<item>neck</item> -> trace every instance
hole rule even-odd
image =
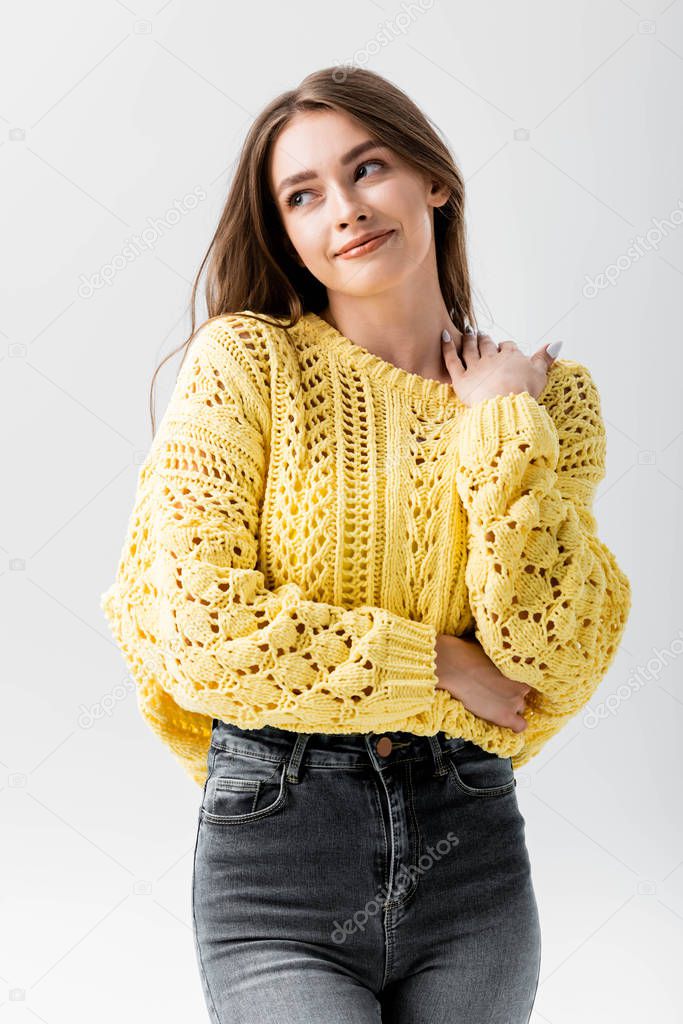
[[[328,306],[318,315],[343,335],[384,360],[409,372],[445,383],[451,383],[451,377],[443,359],[441,332],[446,327],[455,339],[458,333],[440,294],[439,300],[419,309],[405,305],[400,310],[393,306],[389,308],[377,302],[375,297],[370,301],[344,296],[328,296]]]

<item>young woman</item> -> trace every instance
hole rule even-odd
[[[141,713],[201,787],[192,894],[196,950],[210,1018],[218,1024],[374,1022],[521,1024],[529,1019],[540,973],[540,925],[514,774],[588,701],[616,653],[630,608],[630,583],[596,533],[591,501],[605,470],[605,432],[598,393],[588,369],[545,346],[530,356],[476,331],[466,259],[463,180],[447,147],[422,112],[395,85],[368,71],[328,67],[273,101],[254,122],[241,154],[225,209],[192,291],[208,261],[206,322],[191,335],[170,403],[139,475],[137,496],[115,582],[102,597],[102,606],[135,678]]]

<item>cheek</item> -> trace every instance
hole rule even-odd
[[[416,242],[426,249],[431,243],[433,228],[431,211],[425,208],[416,219],[415,230],[415,236]]]
[[[420,261],[426,256],[432,240],[433,230],[433,223],[431,209],[425,202],[424,195],[414,190],[409,189],[404,192],[402,208],[403,216],[402,221],[405,235],[406,245],[410,252],[411,258]]]
[[[300,256],[308,266],[314,266],[324,260],[326,255],[323,243],[321,239],[325,237],[324,232],[311,221],[304,224],[299,224],[289,232],[291,241],[297,250]]]
[[[431,233],[431,223],[429,210],[425,205],[423,195],[410,186],[402,186],[397,182],[392,182],[383,193],[381,204],[381,208],[385,217],[401,225],[408,246],[417,245],[420,249],[424,241],[429,241]]]

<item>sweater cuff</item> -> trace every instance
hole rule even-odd
[[[555,424],[547,410],[527,391],[494,396],[467,408],[462,417],[459,434],[460,461],[462,465],[490,465],[492,460],[511,442],[525,442],[531,446],[532,452],[525,455],[525,461],[542,455],[555,468],[559,458],[559,438]]]
[[[438,677],[436,671],[436,651],[437,629],[431,623],[414,620],[397,615],[386,609],[381,609],[379,614],[384,618],[376,637],[369,638],[368,655],[379,666],[394,695],[405,697],[434,698]]]

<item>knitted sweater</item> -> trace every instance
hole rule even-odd
[[[244,311],[207,320],[188,349],[167,408],[137,479],[137,492],[114,582],[99,600],[134,680],[141,714],[199,785],[205,783],[213,717],[253,730],[265,725],[311,733],[360,733],[402,730],[418,735],[461,736],[522,766],[588,702],[615,656],[630,610],[630,582],[598,536],[590,504],[605,472],[605,432],[598,393],[587,367],[570,360],[555,360],[538,401],[527,392],[497,396],[468,408],[450,385],[398,368],[349,339],[311,312],[291,328],[264,325]],[[474,636],[503,675],[533,686],[521,734],[478,717],[437,683],[435,642],[439,633]]]

